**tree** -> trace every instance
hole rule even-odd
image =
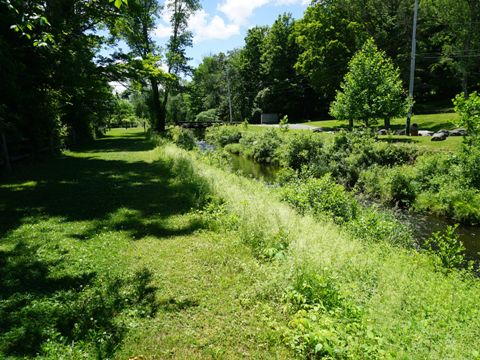
[[[131,49],[131,53],[126,57],[127,65],[131,65],[144,74],[149,80],[151,91],[151,104],[153,120],[153,126],[160,131],[165,131],[165,117],[160,100],[159,87],[159,82],[167,79],[163,71],[158,65],[160,57],[159,50],[151,38],[151,34],[155,27],[155,22],[158,17],[162,9],[157,0],[130,0],[128,6],[122,8],[123,10],[122,16],[117,18],[111,27],[111,31],[113,35],[118,36],[125,40]],[[139,65],[135,58],[141,58],[142,62]]]
[[[167,49],[166,57],[167,59],[168,73],[172,75],[176,78],[182,74],[187,74],[191,72],[191,68],[188,64],[189,59],[186,55],[186,49],[192,45],[193,34],[188,29],[188,22],[190,18],[195,12],[201,8],[200,0],[168,0],[166,3],[167,10],[171,12],[171,19],[172,33],[166,47]],[[164,105],[164,116],[166,116],[166,108],[170,92],[174,89],[175,82],[171,81],[165,85],[163,107]]]
[[[238,93],[242,94],[242,104],[239,108],[243,109],[242,117],[252,117],[252,109],[254,104],[254,100],[259,91],[265,87],[265,79],[262,70],[262,55],[264,51],[264,40],[269,30],[267,26],[257,26],[248,30],[245,40],[245,45],[231,64],[235,64],[238,69],[238,82],[236,85]]]
[[[399,71],[383,51],[378,51],[373,39],[369,39],[360,50],[353,57],[349,63],[349,72],[344,76],[344,81],[341,85],[341,91],[337,91],[336,99],[331,105],[330,111],[331,115],[338,119],[349,119],[351,128],[354,120],[363,121],[365,126],[369,126],[369,121],[383,119],[385,128],[389,128],[391,118],[405,115],[408,108],[408,102],[405,98]]]
[[[366,38],[365,33],[360,24],[347,17],[348,13],[339,1],[324,1],[312,3],[305,12],[304,17],[295,24],[295,39],[300,49],[300,53],[295,63],[295,69],[309,79],[310,85],[314,88],[321,100],[328,103],[334,99],[336,91],[344,75],[347,71],[348,63],[352,56],[359,47],[359,41]]]
[[[475,72],[480,72],[480,65],[478,59],[480,51],[480,1],[476,0],[429,0],[425,2],[433,10],[433,14],[437,19],[437,23],[441,24],[441,31],[434,37],[434,41],[440,44],[442,48],[442,54],[440,61],[448,64],[453,68],[460,79],[463,92],[465,97],[468,97],[469,90],[471,86],[470,79]]]
[[[306,107],[304,99],[306,87],[303,76],[299,75],[295,72],[294,65],[300,52],[293,36],[295,21],[290,14],[284,14],[279,16],[267,33],[263,41],[261,60],[261,67],[263,78],[263,85],[261,89],[257,94],[255,98],[255,104],[258,112],[272,112],[290,116],[290,118],[300,118],[304,115],[304,111]]]

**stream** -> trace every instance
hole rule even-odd
[[[408,222],[412,227],[418,240],[423,240],[429,238],[434,232],[443,231],[449,225],[454,225],[454,221],[429,215],[413,214],[405,213],[400,216],[400,220]],[[269,183],[273,183],[279,168],[275,166],[261,164],[242,156],[230,154],[231,160],[231,164],[233,171],[238,172],[244,176],[251,177]],[[456,231],[464,245],[468,257],[478,259],[480,256],[480,226],[459,225]]]

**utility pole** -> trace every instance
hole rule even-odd
[[[414,80],[416,60],[416,35],[418,12],[418,6],[419,8],[418,0],[415,0],[414,10],[413,27],[412,35],[411,54],[410,76],[409,89],[409,97],[411,104],[407,115],[406,124],[406,135],[410,136],[410,130],[411,120],[413,109],[413,102]]]

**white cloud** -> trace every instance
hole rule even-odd
[[[154,31],[154,35],[159,38],[168,38],[172,33],[171,27],[170,25],[166,25],[162,23],[159,23],[155,29]]]
[[[231,37],[240,33],[240,26],[234,23],[226,24],[223,18],[217,15],[215,15],[209,22],[209,15],[203,10],[199,10],[191,17],[189,24],[189,28],[194,34],[194,42],[197,43],[206,40],[218,39],[223,40]]]
[[[240,34],[240,29],[249,25],[249,18],[254,14],[255,10],[266,5],[272,5],[279,6],[284,5],[305,4],[310,2],[310,0],[223,0],[217,6],[217,11],[221,13],[223,17],[216,13],[213,17],[203,9],[196,12],[191,18],[189,22],[189,29],[194,33],[194,43],[198,43],[203,41],[216,39],[219,40],[224,40],[236,35]],[[168,38],[172,33],[170,24],[171,12],[166,5],[160,17],[160,21],[154,32],[155,36],[159,38]],[[166,3],[172,0],[165,0]],[[229,21],[225,21],[224,16],[227,20]]]
[[[235,24],[240,25],[244,25],[248,23],[248,20],[255,10],[256,9],[267,4],[273,0],[226,0],[217,6],[217,10],[223,13],[229,20]]]

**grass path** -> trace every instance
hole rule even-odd
[[[268,276],[268,266],[259,264],[253,257],[250,250],[230,235],[217,233],[207,230],[201,214],[197,210],[202,189],[183,175],[181,165],[164,160],[159,152],[135,130],[111,132],[108,138],[97,141],[91,148],[68,152],[61,158],[20,170],[0,183],[0,282],[3,290],[0,296],[0,358],[32,358],[40,354],[47,359],[68,355],[72,358],[94,357],[126,359],[130,357],[191,359],[196,358],[286,358],[291,357],[281,343],[273,302],[267,299],[255,300]]]

